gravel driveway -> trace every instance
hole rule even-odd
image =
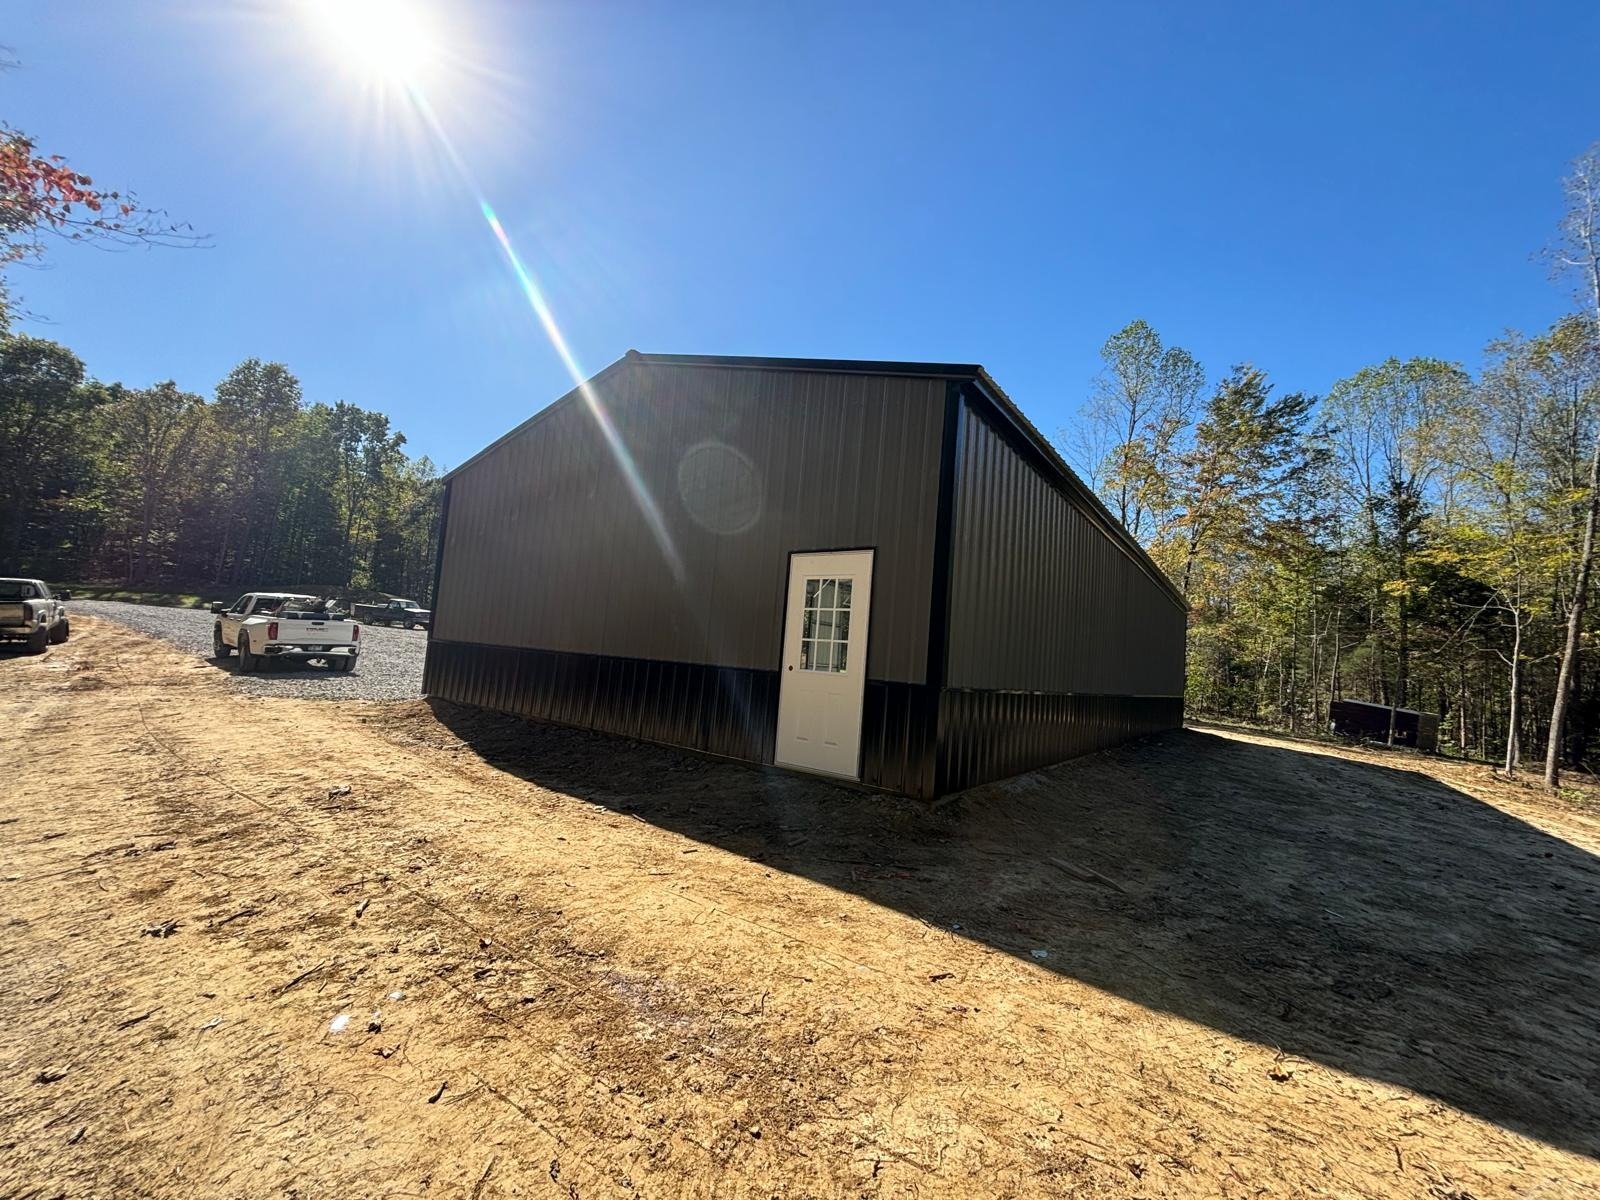
[[[296,667],[286,663],[269,664],[272,669],[244,676],[237,674],[237,655],[219,663],[211,658],[214,616],[206,610],[142,605],[105,601],[75,600],[68,603],[69,616],[84,615],[109,619],[166,641],[213,663],[216,669],[228,674],[233,687],[256,694],[297,698],[377,700],[417,698],[420,694],[427,634],[423,631],[362,625],[362,652],[354,673],[332,673],[319,665]]]

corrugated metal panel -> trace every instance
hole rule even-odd
[[[1138,697],[954,690],[945,691],[941,700],[940,791],[948,793],[1014,775],[1182,725],[1182,697]]]
[[[428,644],[423,690],[432,697],[763,764],[773,763],[780,672],[457,643],[434,638]],[[874,681],[867,684],[862,745],[862,784],[927,799],[935,795],[934,743],[935,691],[927,686]]]
[[[425,690],[432,696],[481,707],[759,763],[772,761],[779,673],[684,663],[615,658],[522,648],[476,645],[433,639],[428,645]]]
[[[968,399],[962,407],[951,562],[947,687],[993,691],[1122,696],[1182,697],[1184,689],[1185,612],[1145,568],[1022,457]]]
[[[929,605],[945,381],[940,379],[630,363],[605,374],[596,392],[633,467],[637,496],[595,413],[580,400],[557,406],[451,478],[451,507],[442,560],[436,635],[443,640],[756,669],[778,667],[788,554],[795,550],[877,547],[869,668],[871,679],[921,684],[926,681]],[[639,494],[658,508],[670,551],[654,535]]]
[[[938,689],[929,686],[868,681],[865,691],[862,742],[862,783],[920,799],[934,799],[938,795],[936,766]]]

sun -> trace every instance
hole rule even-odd
[[[302,0],[324,47],[349,69],[372,80],[398,84],[415,84],[425,75],[437,55],[437,38],[419,5],[412,0]]]

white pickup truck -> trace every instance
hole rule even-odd
[[[243,595],[228,609],[214,604],[214,656],[220,660],[238,650],[240,674],[258,670],[264,660],[321,660],[330,670],[348,672],[355,668],[359,653],[360,625],[342,613],[329,610],[325,602],[308,595],[254,592]]]
[[[31,653],[44,653],[48,644],[60,644],[68,639],[70,629],[67,611],[62,601],[67,598],[67,593],[54,594],[40,579],[0,578],[0,641],[16,640],[25,641]]]

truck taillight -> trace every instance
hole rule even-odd
[[[357,624],[352,625],[352,641],[359,641],[361,629],[358,623]]]
[[[279,633],[279,625],[277,621],[270,621],[267,627],[267,636],[269,641],[273,641],[277,640]]]

